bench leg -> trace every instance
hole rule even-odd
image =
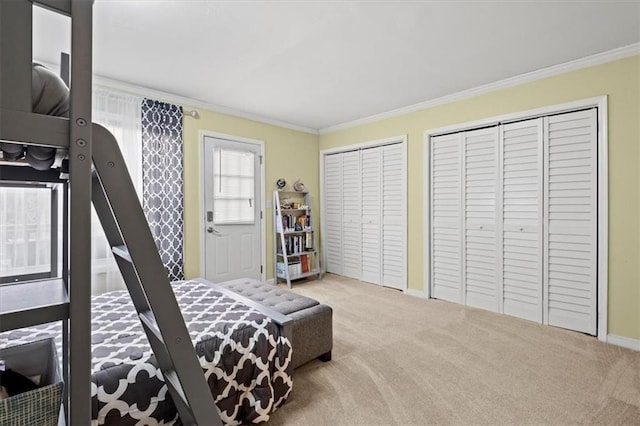
[[[326,362],[331,361],[332,357],[332,352],[330,351],[323,354],[316,358],[323,362]]]

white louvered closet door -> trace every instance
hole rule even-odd
[[[499,312],[499,288],[501,257],[497,235],[498,213],[497,209],[498,193],[498,126],[464,133],[464,167],[465,171],[464,200],[465,221],[464,240],[464,263],[465,301],[467,305]]]
[[[330,273],[342,274],[342,197],[342,156],[339,154],[325,155],[324,172],[325,198],[325,229],[323,230],[325,235],[324,243],[326,247],[326,271]]]
[[[462,212],[461,151],[462,133],[439,136],[431,138],[431,228],[432,292],[433,297],[458,303],[462,303]]]
[[[382,285],[393,288],[402,289],[406,287],[404,274],[406,253],[404,237],[405,218],[404,213],[405,204],[404,197],[405,190],[404,177],[404,166],[405,162],[402,145],[395,144],[381,147],[382,155],[382,230]]]
[[[547,220],[545,228],[545,263],[544,301],[545,323],[596,335],[597,331],[597,143],[597,109],[582,111],[551,116],[545,119],[545,178],[546,183],[545,216]]]
[[[345,276],[357,279],[361,279],[361,247],[362,243],[361,224],[361,178],[360,155],[360,151],[350,151],[342,154],[342,211],[342,261],[343,265],[342,274]]]
[[[381,268],[381,233],[380,224],[382,196],[381,191],[381,181],[382,177],[381,168],[381,147],[362,149],[361,154],[362,208],[361,212],[362,216],[362,272],[361,279],[370,283],[380,284]]]
[[[513,123],[502,126],[502,141],[503,231],[502,235],[503,269],[503,282],[502,301],[503,313],[542,323],[542,254],[543,250],[542,231],[542,206],[543,194],[542,171],[542,130],[543,118]]]

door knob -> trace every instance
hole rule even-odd
[[[219,235],[220,233],[220,232],[216,230],[211,226],[210,226],[208,227],[207,228],[207,232],[213,234]]]

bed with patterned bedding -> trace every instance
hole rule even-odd
[[[291,343],[278,325],[259,311],[236,300],[227,293],[199,281],[183,281],[172,285],[222,421],[227,424],[256,423],[268,420],[272,412],[285,402],[292,389]],[[136,424],[180,424],[176,410],[126,290],[103,294],[92,299],[92,425],[115,424],[119,425]],[[46,325],[15,330],[0,334],[0,348],[54,336],[61,347],[59,322]]]

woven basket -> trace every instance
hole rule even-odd
[[[0,349],[0,359],[5,360],[5,366],[28,377],[40,376],[42,386],[34,390],[13,396],[0,401],[0,425],[5,426],[58,426],[64,385],[61,378],[57,354],[53,339],[46,339],[26,344]]]

